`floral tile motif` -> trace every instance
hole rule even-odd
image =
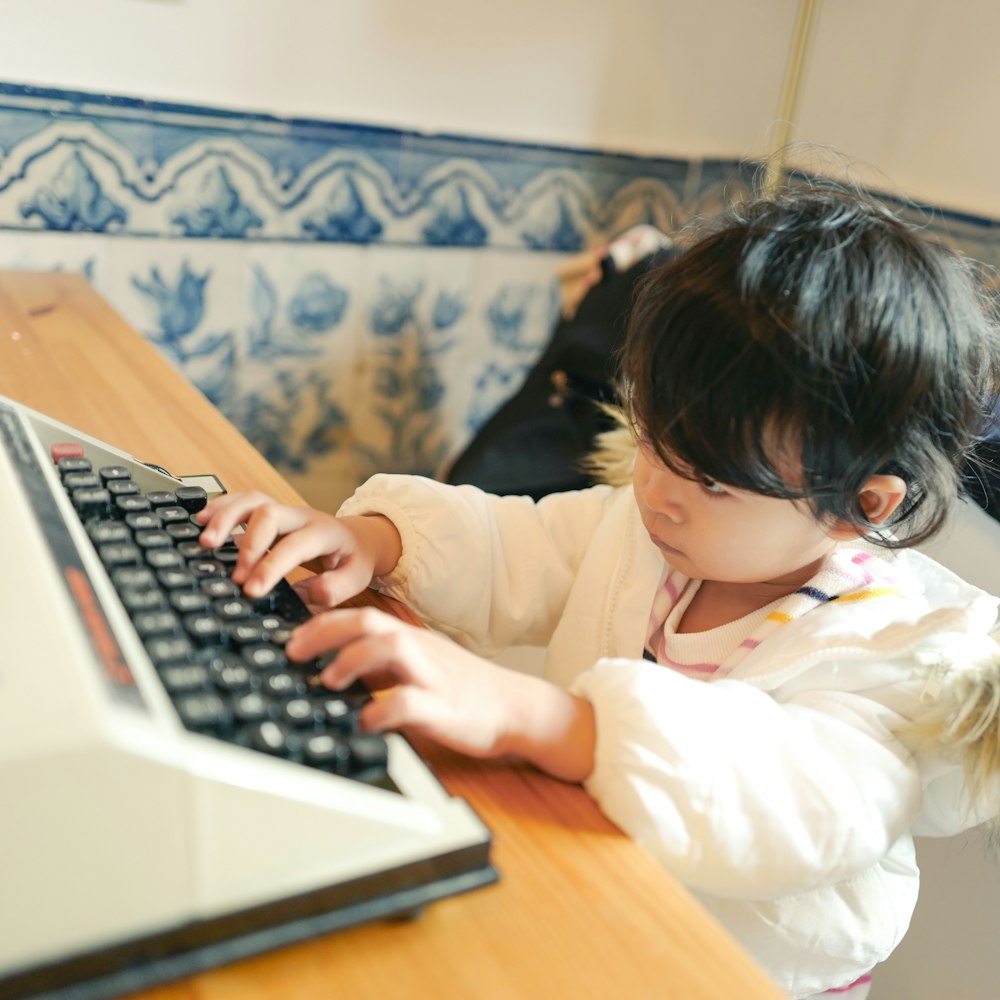
[[[306,121],[0,84],[0,141],[7,152],[0,166],[0,225],[19,228],[171,237],[467,247],[503,246],[520,249],[569,252],[610,237],[636,221],[668,221],[675,210],[689,170],[686,161],[632,157],[558,148]]]
[[[245,320],[240,347],[243,361],[231,417],[271,462],[286,471],[304,473],[320,457],[345,448],[355,402],[360,326],[363,321],[360,250],[349,247],[288,247],[255,244],[246,252]]]
[[[548,341],[558,313],[557,269],[566,256],[603,243],[641,222],[670,233],[751,190],[758,166],[734,160],[672,160],[298,119],[0,83],[0,267],[71,270],[82,274],[195,385],[313,502],[334,508],[366,475],[382,470],[435,474],[461,449],[502,402],[514,393]],[[995,269],[1000,265],[1000,223],[910,204],[897,206],[927,230]]]
[[[108,276],[104,292],[111,303],[214,403],[226,413],[235,395],[240,358],[238,346],[241,323],[242,252],[238,246],[214,241],[187,242],[164,240],[119,238],[107,243]]]
[[[451,417],[454,428],[452,455],[469,440],[495,410],[517,391],[531,367],[548,344],[559,316],[560,304],[557,271],[564,258],[556,254],[546,254],[536,258],[497,251],[480,255],[472,302],[476,334],[459,360],[463,366],[463,377],[452,379],[456,389]]]
[[[446,400],[452,389],[450,374],[453,357],[462,352],[468,339],[474,335],[469,308],[469,294],[475,258],[462,251],[395,250],[372,247],[366,253],[365,318],[358,384],[361,391],[360,404],[353,414],[353,445],[360,467],[366,471],[409,471],[431,474],[447,451],[452,433],[446,419]]]

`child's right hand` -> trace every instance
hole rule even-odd
[[[389,520],[379,515],[341,518],[310,508],[282,504],[259,492],[229,494],[216,498],[195,516],[205,526],[199,540],[204,547],[213,548],[224,544],[238,524],[246,522],[245,532],[237,537],[240,553],[231,576],[249,598],[264,595],[295,567],[311,560],[319,560],[320,572],[296,586],[306,603],[315,606],[332,607],[363,591],[375,576],[387,573],[395,567],[401,553],[399,534]]]

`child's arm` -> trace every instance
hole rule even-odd
[[[310,659],[337,648],[337,656],[321,675],[324,682],[337,690],[362,677],[374,687],[395,686],[363,709],[361,719],[367,729],[410,729],[476,758],[514,755],[567,782],[586,780],[593,768],[596,736],[593,709],[587,700],[540,679],[503,668],[472,654],[438,633],[409,625],[373,609],[348,609],[325,612],[298,627],[285,648],[292,659]]]
[[[452,486],[417,476],[377,475],[364,484],[340,509],[339,515],[382,514],[392,521],[402,538],[402,555],[394,572],[374,580],[379,591],[402,602],[424,622],[481,655],[490,656],[512,645],[546,646],[562,615],[583,561],[587,558],[610,506],[629,497],[608,487],[551,495],[536,503],[526,496],[493,496],[471,486]]]
[[[322,571],[297,587],[309,604],[332,607],[364,590],[375,576],[391,572],[400,558],[401,544],[398,532],[387,518],[377,515],[338,518],[308,507],[295,507],[277,503],[262,493],[236,493],[217,498],[195,516],[206,525],[199,540],[208,548],[221,545],[239,523],[246,521],[246,529],[240,539],[240,552],[231,577],[252,598],[265,594],[283,577],[298,565],[316,559]]]

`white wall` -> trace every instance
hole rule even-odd
[[[401,127],[682,157],[760,155],[767,152],[799,0],[507,0],[503,3],[470,3],[466,0],[57,0],[4,0],[0,5],[0,74],[7,81]],[[992,99],[1000,90],[1000,62],[993,54],[1000,18],[995,0],[877,0],[819,0],[814,41],[803,87],[796,138],[834,147],[853,161],[867,162],[884,176],[863,179],[947,207],[1000,217],[1000,188],[994,180],[1000,130],[992,129]]]
[[[791,0],[691,3],[674,0],[507,0],[503,3],[470,3],[464,0],[140,0],[4,0],[0,5],[0,73],[4,80],[301,115],[559,144],[594,146],[671,154],[718,153],[757,148],[781,78]],[[760,18],[779,27],[775,37],[769,29],[735,92],[729,86],[735,65],[748,63],[741,51]],[[696,69],[709,74],[702,84],[691,76]]]
[[[799,135],[826,143],[861,161],[868,161],[906,193],[940,205],[1000,218],[1000,186],[996,184],[997,161],[1000,156],[1000,130],[995,129],[995,102],[1000,91],[1000,62],[996,57],[996,41],[1000,27],[1000,6],[993,0],[962,0],[952,3],[928,0],[824,0],[818,17],[816,39],[802,93]]]

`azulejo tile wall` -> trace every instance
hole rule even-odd
[[[230,418],[314,503],[333,508],[366,476],[381,470],[435,473],[455,454],[496,407],[515,390],[551,334],[558,311],[556,270],[568,255],[609,240],[639,222],[670,231],[747,187],[752,168],[734,161],[683,161],[434,135],[316,120],[292,119],[0,83],[0,267],[78,270]],[[996,251],[992,224],[976,219],[945,218],[984,260]]]
[[[556,268],[566,257],[645,221],[667,230],[684,221],[691,205],[719,199],[729,167],[644,158],[266,116],[0,83],[0,267],[78,270],[227,415],[314,502],[332,506],[374,470],[436,472],[516,386],[547,340],[558,311]]]

